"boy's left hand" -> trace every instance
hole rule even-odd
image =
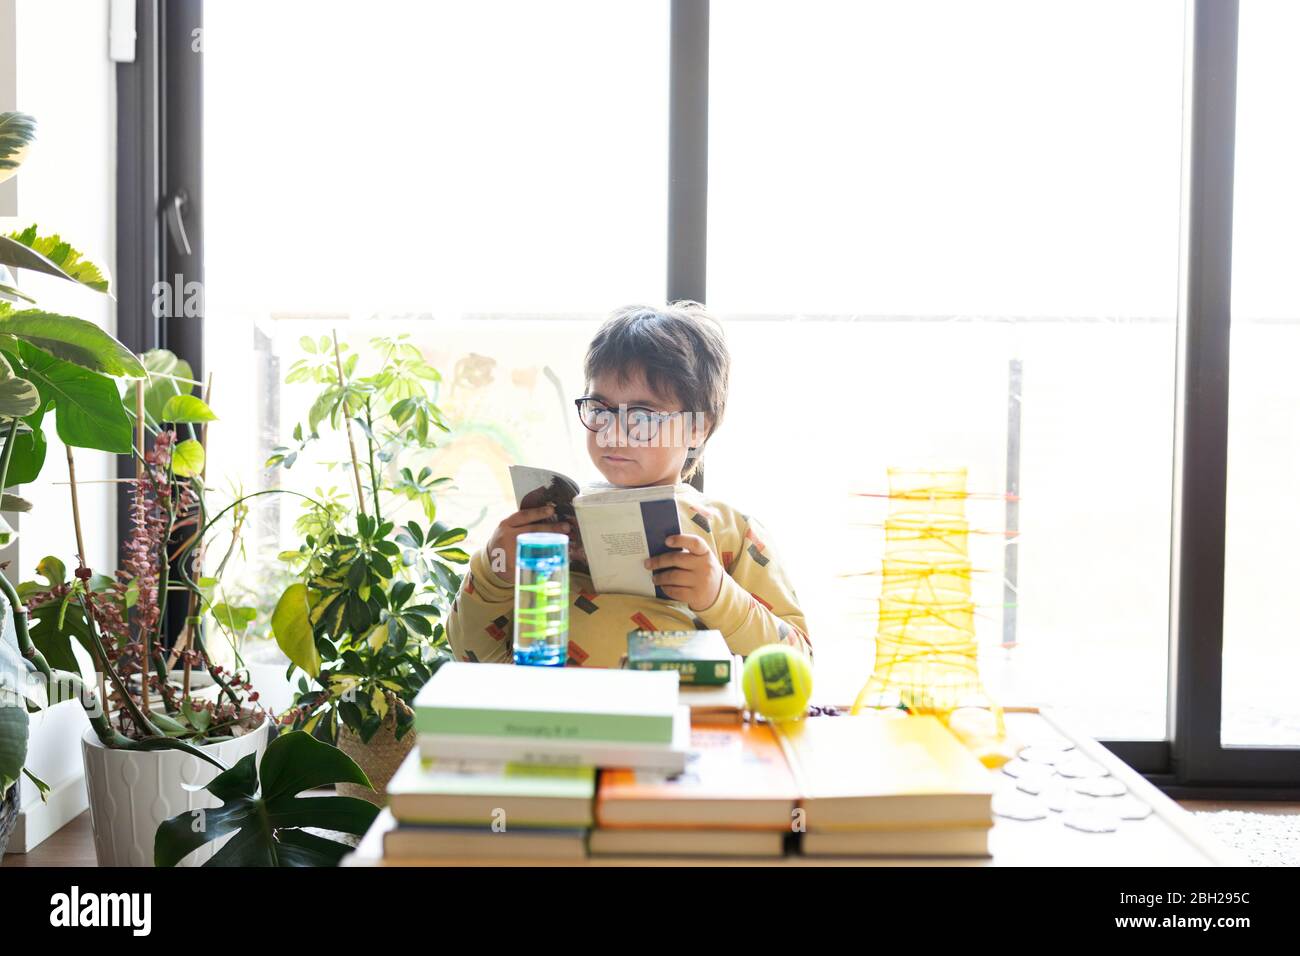
[[[719,596],[724,570],[705,540],[698,535],[681,534],[668,536],[664,541],[668,546],[685,550],[669,552],[646,559],[645,566],[654,572],[654,580],[672,599],[685,602],[693,611],[702,611],[712,606]]]

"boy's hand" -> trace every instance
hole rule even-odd
[[[654,572],[654,580],[671,598],[684,602],[694,611],[706,610],[714,604],[720,592],[724,570],[705,540],[697,535],[680,534],[668,536],[664,541],[668,546],[685,549],[650,557],[643,564]]]
[[[520,510],[506,517],[496,528],[487,544],[487,555],[491,569],[504,584],[513,587],[515,580],[515,562],[517,550],[517,537],[521,534],[533,532],[569,533],[569,522],[554,522],[555,507],[552,503],[539,507]]]

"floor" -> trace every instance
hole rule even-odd
[[[1300,865],[1300,803],[1202,801],[1178,801],[1183,808],[1196,813],[1221,841],[1241,851],[1255,865]],[[40,866],[45,867],[78,867],[95,865],[89,817],[86,811],[27,855],[6,853],[0,867]]]

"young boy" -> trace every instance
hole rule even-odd
[[[763,530],[753,518],[684,484],[700,466],[700,454],[722,420],[728,392],[729,356],[720,327],[697,303],[683,301],[662,309],[637,306],[619,309],[605,322],[591,343],[585,362],[586,393],[577,402],[591,459],[608,482],[621,486],[675,485],[682,534],[668,537],[665,544],[676,550],[647,559],[646,564],[669,599],[594,592],[590,576],[571,567],[568,665],[617,667],[626,649],[626,634],[633,629],[672,630],[719,629],[733,652],[746,656],[762,645],[785,642],[812,658],[812,649],[795,593]],[[536,531],[576,532],[554,516],[554,504],[515,512],[502,521],[485,546],[474,554],[445,625],[456,660],[499,662],[512,661],[514,559],[518,534]]]

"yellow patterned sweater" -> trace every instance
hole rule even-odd
[[[627,632],[636,629],[671,630],[718,629],[734,653],[746,656],[765,644],[784,643],[798,648],[812,660],[812,648],[794,590],[758,521],[720,502],[702,496],[687,484],[677,484],[676,495],[682,533],[698,535],[706,541],[725,570],[718,597],[710,608],[695,612],[684,602],[632,595],[595,593],[590,576],[574,570],[570,575],[569,641],[567,663],[572,666],[618,667],[626,649]],[[483,547],[475,551],[445,625],[455,659],[463,661],[512,662],[514,587],[495,575]]]

